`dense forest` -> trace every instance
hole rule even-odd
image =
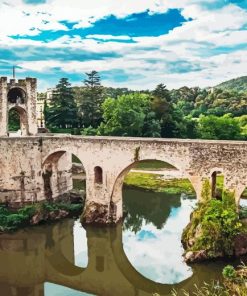
[[[86,74],[86,78],[80,87],[72,87],[67,78],[61,78],[53,91],[51,99],[45,102],[45,108],[44,112],[47,128],[53,132],[71,132],[72,134],[95,135],[129,136],[183,138],[220,139],[247,140],[247,77],[242,77],[225,82],[212,88],[184,87],[178,89],[168,90],[165,84],[158,84],[154,90],[133,91],[127,88],[114,88],[102,86],[99,72],[93,71]],[[39,94],[40,99],[46,94]]]

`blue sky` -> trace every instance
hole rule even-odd
[[[54,86],[61,77],[68,77],[73,85],[81,85],[86,71],[97,70],[101,75],[103,84],[107,86],[126,87],[134,89],[153,88],[159,83],[164,83],[170,88],[176,88],[184,85],[193,86],[198,85],[203,87],[213,85],[225,80],[240,76],[246,75],[247,63],[247,0],[241,0],[130,0],[30,0],[6,0],[0,2],[0,76],[11,76],[11,69],[13,65],[17,65],[17,76],[21,78],[25,76],[33,76],[39,78],[39,89],[44,90],[48,87]]]

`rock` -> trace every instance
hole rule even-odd
[[[31,225],[36,225],[40,223],[42,221],[47,219],[47,217],[45,217],[43,213],[39,212],[37,213],[32,217],[31,222],[30,220]]]
[[[84,211],[81,217],[81,222],[85,224],[102,224],[102,225],[110,223],[108,215],[108,206],[97,203],[93,201],[87,203],[85,207]]]
[[[51,220],[59,220],[59,219],[67,217],[69,214],[70,213],[64,210],[59,210],[57,211],[52,211],[49,213],[49,217],[47,217]]]
[[[188,241],[188,247],[192,247],[193,246],[195,242],[195,238],[190,238]]]
[[[70,202],[73,203],[80,204],[78,203],[83,203],[85,199],[85,192],[84,190],[76,191],[72,190],[71,192],[70,190]]]
[[[191,262],[192,259],[194,259],[194,252],[190,251],[189,251],[187,252],[186,252],[184,256],[185,262]]]
[[[243,233],[239,234],[235,237],[234,242],[234,252],[236,256],[239,256],[247,254],[247,234]]]
[[[186,252],[184,256],[185,262],[189,263],[193,263],[203,261],[208,259],[207,252],[205,250],[201,250],[199,251],[190,251]]]

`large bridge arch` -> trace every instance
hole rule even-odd
[[[182,173],[183,179],[188,179],[190,182],[194,190],[196,196],[197,184],[194,180],[183,167],[182,167],[167,161],[166,158],[160,159],[155,158],[151,159],[149,158],[147,159],[143,159],[135,161],[130,164],[124,168],[122,167],[119,169],[121,170],[118,174],[115,180],[112,191],[111,195],[110,206],[111,215],[114,215],[113,219],[119,220],[122,215],[123,204],[122,195],[124,179],[133,167],[134,168],[138,163],[147,162],[151,162],[156,160],[161,161],[165,164],[166,163],[170,165]]]

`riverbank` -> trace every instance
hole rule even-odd
[[[160,174],[160,171],[156,172],[155,171],[151,172],[143,171],[133,171],[129,172],[124,181],[124,185],[129,188],[135,188],[150,191],[159,192],[163,192],[169,194],[182,194],[182,193],[190,195],[195,195],[194,190],[189,180],[187,179],[178,179],[173,177],[169,179],[164,177],[164,174]],[[177,174],[178,170],[174,170],[174,174]],[[169,170],[170,177],[173,171]]]
[[[183,290],[181,293],[175,290],[172,291],[171,296],[202,296],[206,295],[211,296],[247,296],[247,266],[243,263],[236,268],[230,265],[225,266],[222,272],[222,280],[212,281],[209,283],[204,282],[203,286],[199,287],[195,284],[193,291],[187,291]],[[158,296],[160,294],[154,294]]]
[[[65,218],[74,217],[78,217],[82,212],[84,204],[84,200],[82,203],[72,203],[67,201],[53,202],[47,202],[43,202],[25,206],[19,209],[15,210],[11,209],[4,205],[0,205],[0,233],[11,232],[19,229],[25,227],[32,226],[55,221]]]
[[[240,209],[240,214],[237,210],[237,207],[235,202],[234,193],[227,191],[223,191],[221,200],[211,199],[210,183],[205,181],[202,192],[202,201],[198,204],[196,209],[192,212],[189,224],[185,228],[182,235],[182,243],[185,250],[184,257],[185,261],[191,263],[198,262],[211,259],[236,256],[237,257],[247,254],[247,227],[245,213]]]

